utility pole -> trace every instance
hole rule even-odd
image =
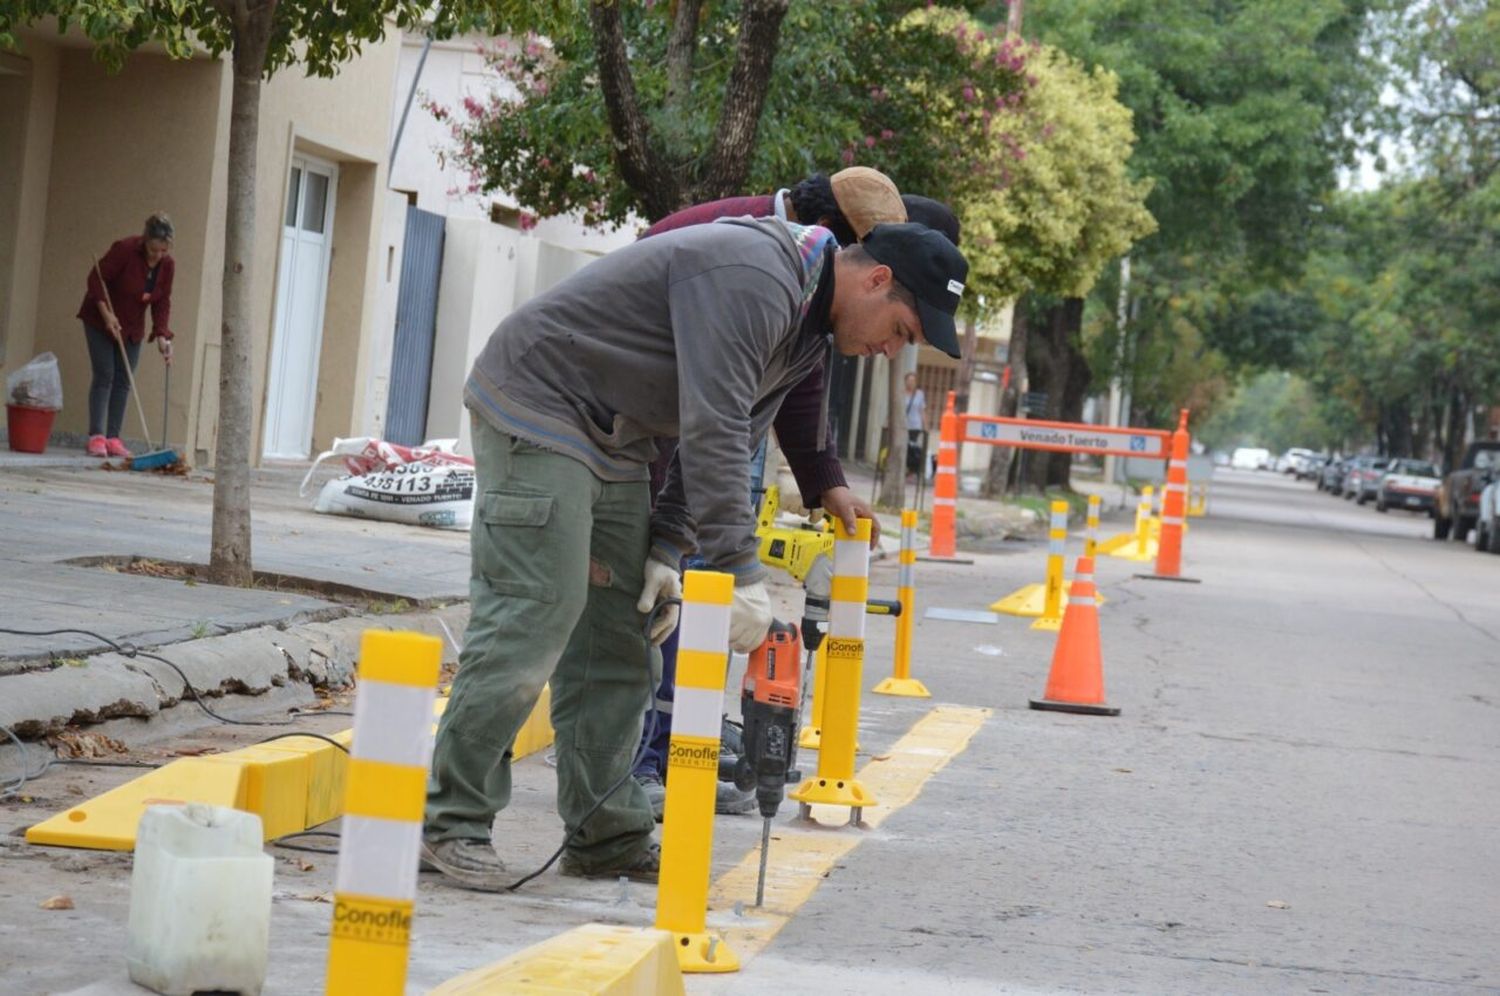
[[[1124,414],[1121,410],[1123,403],[1123,370],[1127,355],[1126,342],[1128,330],[1128,312],[1130,273],[1130,259],[1128,255],[1120,260],[1120,285],[1117,315],[1117,345],[1114,369],[1111,376],[1106,423],[1113,428],[1124,423]],[[1117,457],[1110,455],[1104,459],[1103,479],[1106,484],[1113,484],[1117,478]]]

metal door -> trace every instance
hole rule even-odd
[[[430,392],[438,295],[444,243],[445,217],[410,206],[407,210],[388,400],[384,434],[388,441],[405,445],[415,445],[424,441]]]

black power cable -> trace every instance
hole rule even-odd
[[[623,776],[598,798],[550,857],[534,871],[506,887],[504,891],[513,892],[547,871],[561,856],[604,802],[625,786],[644,756],[647,744],[656,736],[658,717],[655,707],[655,688],[648,682],[645,712],[650,718],[649,725],[638,749]],[[87,635],[100,641],[127,658],[141,657],[161,662],[177,673],[197,704],[210,716],[226,724],[253,726],[292,726],[292,721],[267,722],[234,720],[220,715],[209,708],[180,667],[163,657],[142,651],[130,644],[121,644],[88,630],[70,628],[44,631],[32,631],[0,628],[0,633],[27,636],[45,636],[71,634]],[[51,758],[33,775],[27,766],[25,744],[7,728],[0,726],[1,730],[21,748],[23,772],[18,781],[0,790],[0,800],[17,795],[27,781],[40,777],[54,763],[74,763],[93,764],[97,762],[77,762]],[[337,854],[337,850],[328,850],[281,843],[290,838],[312,835],[338,837],[337,832],[305,831],[272,841],[273,846],[312,853]],[[334,739],[317,733],[299,732],[277,735],[258,742],[263,743],[291,737],[307,737],[324,740],[348,754],[349,749]],[[669,606],[681,606],[681,598],[660,600],[647,615],[643,629],[648,634],[660,613]],[[97,766],[155,766],[123,762],[105,763]]]
[[[143,658],[159,662],[171,668],[182,680],[185,690],[205,713],[217,721],[230,725],[263,727],[268,726],[277,727],[294,725],[294,721],[252,721],[232,719],[214,711],[179,666],[162,656],[144,651],[129,643],[122,644],[95,632],[83,629],[70,628],[41,631],[0,628],[0,634],[37,637],[74,634],[88,636],[107,645],[116,652],[130,659]],[[21,773],[15,781],[0,787],[0,801],[18,796],[26,783],[38,779],[55,764],[107,767],[159,767],[155,765],[139,762],[113,762],[49,757],[35,773],[30,770],[27,745],[7,727],[0,726],[0,730],[19,748],[21,755]],[[325,740],[347,753],[347,748],[330,738],[315,733],[296,733],[283,736],[307,736]],[[353,715],[349,713],[323,712],[322,715]],[[281,738],[273,737],[262,743]]]

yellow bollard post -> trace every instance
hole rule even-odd
[[[362,637],[352,743],[348,765],[327,967],[326,992],[331,996],[399,996],[405,992],[411,924],[416,892],[426,780],[432,751],[433,709],[443,646],[438,638],[416,633],[367,630]]]
[[[809,722],[802,729],[799,735],[799,747],[812,750],[818,750],[821,742],[823,708],[826,696],[827,642],[826,637],[819,644],[814,656],[813,677],[813,688],[810,707]]]
[[[1032,629],[1057,632],[1061,628],[1064,604],[1064,591],[1065,551],[1069,505],[1066,501],[1053,501],[1050,507],[1049,552],[1045,586],[1044,607],[1042,615],[1031,624]]]
[[[1187,515],[1191,517],[1201,517],[1206,515],[1207,505],[1208,486],[1205,482],[1192,486],[1192,494],[1188,506]]]
[[[1141,493],[1141,497],[1138,507],[1136,523],[1136,543],[1138,552],[1144,552],[1149,545],[1151,534],[1151,525],[1154,513],[1154,487],[1150,485],[1145,485]]]
[[[1088,497],[1084,556],[1093,559],[1096,555],[1098,540],[1098,533],[1101,502],[1100,496],[1092,494]]]
[[[677,680],[669,745],[656,920],[656,928],[673,933],[679,966],[682,972],[719,973],[738,971],[739,961],[717,933],[706,930],[706,919],[721,734],[723,694],[727,668],[729,623],[734,584],[732,574],[689,570],[685,574],[677,663]]]
[[[841,520],[835,520],[836,542],[825,662],[826,692],[817,777],[804,780],[790,796],[800,804],[799,811],[802,819],[811,819],[811,804],[822,804],[851,807],[849,824],[859,825],[863,808],[875,804],[873,795],[854,776],[854,769],[864,644],[865,608],[868,596],[868,569],[871,520],[861,518],[853,535],[846,530]]]
[[[898,598],[902,609],[896,621],[896,631],[893,675],[881,681],[874,689],[875,693],[911,697],[931,697],[930,693],[921,681],[910,676],[910,662],[914,621],[914,577],[916,556],[915,535],[918,518],[916,510],[905,509],[902,513],[898,575]]]

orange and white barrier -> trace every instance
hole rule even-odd
[[[1049,678],[1042,698],[1029,700],[1032,709],[1098,715],[1118,715],[1120,710],[1105,703],[1099,619],[1093,575],[1094,563],[1092,558],[1082,557],[1077,561],[1068,604],[1053,655]]]
[[[1167,483],[1163,495],[1159,549],[1154,573],[1140,577],[1163,580],[1196,581],[1181,575],[1181,556],[1185,526],[1187,491],[1187,466],[1190,438],[1187,427],[1189,412],[1184,408],[1180,414],[1179,424],[1172,437],[1172,453],[1168,465]]]
[[[932,520],[928,557],[933,558],[954,558],[956,553],[956,506],[958,490],[958,421],[955,392],[949,391],[946,396],[944,408],[940,421],[940,436],[936,474],[934,478]]]

